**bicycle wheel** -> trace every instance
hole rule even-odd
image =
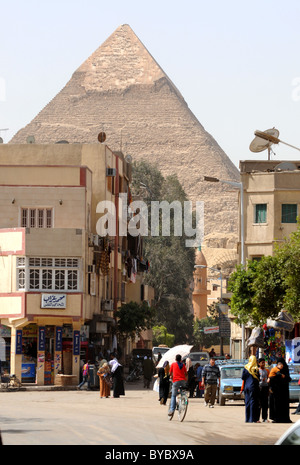
[[[179,398],[178,405],[178,417],[180,422],[182,422],[184,419],[186,415],[188,406],[188,398],[184,395],[183,395]]]

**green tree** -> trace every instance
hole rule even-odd
[[[171,348],[174,344],[175,336],[167,332],[167,328],[165,326],[161,325],[162,326],[155,326],[151,329],[153,329],[153,345],[156,346],[162,345],[166,345]]]
[[[298,229],[290,235],[288,239],[286,239],[284,243],[277,247],[275,253],[278,260],[281,273],[281,278],[283,282],[284,292],[283,299],[283,306],[296,320],[300,318],[300,224],[298,219]]]
[[[228,289],[232,294],[230,304],[231,312],[236,318],[236,322],[240,324],[246,324],[251,320],[254,306],[253,303],[253,299],[255,294],[255,290],[253,286],[253,282],[257,275],[257,271],[258,261],[247,261],[247,267],[239,265],[231,275],[228,284]]]
[[[120,336],[124,338],[133,338],[137,335],[140,335],[141,331],[152,328],[155,319],[155,315],[156,311],[153,307],[149,307],[146,302],[139,303],[131,301],[132,302],[122,305],[116,313],[117,321],[117,330]]]
[[[196,319],[194,322],[193,332],[194,344],[198,346],[200,351],[204,348],[208,348],[215,345],[218,345],[220,342],[219,333],[210,334],[206,334],[203,329],[207,327],[218,326],[218,318],[211,316],[207,317],[202,319]]]
[[[193,319],[191,311],[191,303],[188,289],[193,277],[195,254],[194,249],[185,247],[185,236],[174,236],[174,215],[171,208],[170,236],[162,236],[162,224],[160,220],[158,236],[151,236],[150,230],[148,237],[144,237],[144,256],[150,261],[150,270],[145,281],[155,289],[155,305],[157,312],[156,325],[163,325],[167,327],[169,332],[175,335],[175,343],[183,343],[192,338],[192,325]],[[178,179],[175,175],[164,178],[158,169],[152,165],[143,161],[133,164],[133,173],[132,190],[133,196],[138,196],[150,205],[151,201],[166,201],[170,203],[174,201],[179,201],[183,207],[183,202],[188,199]],[[149,207],[149,228],[151,224],[151,211]]]

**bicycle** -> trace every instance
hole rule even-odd
[[[1,390],[14,391],[19,391],[22,385],[22,384],[18,378],[14,374],[12,375],[1,375]]]
[[[176,401],[176,405],[175,409],[171,415],[169,415],[170,422],[173,418],[175,411],[176,409],[178,413],[178,418],[181,423],[183,421],[185,417],[187,412],[188,404],[189,403],[185,388],[181,387],[177,389],[180,392],[178,392]]]

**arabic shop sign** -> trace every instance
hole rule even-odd
[[[66,308],[66,294],[42,294],[41,299],[41,308]]]

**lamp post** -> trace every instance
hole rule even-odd
[[[240,220],[241,242],[241,263],[244,268],[245,265],[245,261],[244,246],[245,242],[244,223],[244,201],[243,184],[242,182],[238,182],[223,180],[213,177],[204,176],[204,181],[211,182],[219,182],[225,184],[230,185],[240,190]],[[243,324],[241,325],[242,333],[242,358],[246,357],[245,356],[245,325]]]

